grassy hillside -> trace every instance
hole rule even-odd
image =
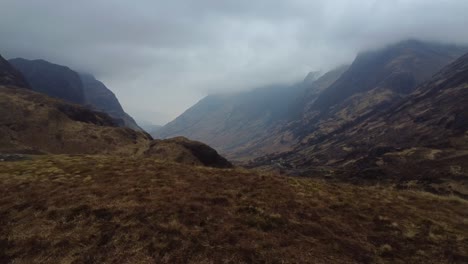
[[[202,167],[193,167],[150,159],[137,159],[108,156],[75,156],[56,155],[35,157],[27,160],[11,162],[0,162],[0,263],[31,263],[293,263],[468,263],[468,202],[459,198],[435,196],[424,192],[397,190],[385,186],[361,187],[343,184],[336,184],[304,178],[289,178],[240,169],[217,169]]]
[[[0,152],[7,153],[53,153],[86,154],[120,153],[126,155],[139,155],[147,149],[152,139],[149,135],[126,128],[118,127],[116,120],[103,113],[94,111],[78,105],[67,103],[61,100],[49,97],[45,95],[25,89],[0,86],[0,135]]]
[[[179,138],[153,141],[150,135],[140,131],[136,131],[129,128],[119,127],[115,119],[104,113],[94,111],[78,105],[67,103],[27,89],[19,89],[15,87],[0,85],[0,137],[0,155],[5,153],[52,154],[105,154],[138,157],[142,156],[194,165],[201,165],[217,167],[232,167],[231,163],[222,157],[212,148],[202,143],[189,140],[185,138]]]

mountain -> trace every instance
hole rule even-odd
[[[268,135],[269,139],[263,141],[274,147],[269,153],[295,151],[297,146],[320,141],[329,135],[337,134],[346,128],[374,113],[384,111],[393,104],[402,100],[420,84],[429,78],[444,66],[451,62],[468,50],[466,47],[427,43],[414,40],[408,40],[376,50],[365,52],[358,55],[352,64],[337,76],[332,74],[331,78],[327,78],[327,73],[314,83],[322,89],[311,89],[296,102],[294,118],[282,124],[274,131]],[[290,142],[289,149],[279,148],[274,144],[270,144],[273,140]],[[264,160],[268,160],[270,156],[266,156]]]
[[[290,86],[276,86],[233,94],[213,95],[206,97],[153,135],[162,138],[181,135],[190,137],[208,143],[230,158],[241,160],[246,160],[277,152],[291,151],[295,144],[322,137],[363,118],[374,111],[382,111],[394,102],[400,100],[413,91],[416,86],[429,78],[440,69],[454,60],[464,52],[467,48],[450,45],[435,44],[412,40],[408,40],[380,49],[359,54],[351,66],[341,67],[331,71],[316,79],[318,73],[310,73],[301,84]]]
[[[284,140],[271,140],[271,142],[265,142],[274,131],[279,128],[292,117],[297,109],[297,102],[307,93],[311,93],[310,90],[322,90],[324,86],[315,84],[323,83],[327,79],[337,78],[346,68],[341,68],[317,80],[318,73],[310,73],[302,82],[295,85],[275,85],[254,89],[250,91],[227,94],[221,94],[207,96],[174,120],[155,132],[153,136],[163,138],[177,136],[185,136],[208,143],[229,157],[244,158],[262,155],[269,152],[273,149],[283,148],[287,150],[291,143]]]
[[[314,101],[308,100],[308,105],[303,109],[302,118],[290,124],[286,131],[303,142],[319,140],[323,136],[335,133],[377,111],[383,111],[393,103],[402,99],[414,90],[418,85],[427,80],[443,67],[452,62],[467,51],[467,47],[427,43],[414,40],[410,40],[388,46],[382,49],[359,54],[347,71],[337,80],[322,92],[318,96]]]
[[[51,63],[44,60],[28,60],[20,58],[8,60],[14,67],[22,73],[33,90],[53,97],[62,99],[66,101],[82,105],[86,103],[83,87],[80,76],[74,71],[67,67]]]
[[[314,109],[325,109],[337,105],[353,95],[366,92],[378,88],[390,90],[395,93],[404,94],[408,94],[419,84],[429,78],[443,67],[463,54],[468,49],[458,46],[427,43],[415,40],[407,40],[387,47],[383,49],[361,53],[357,57],[347,72],[338,80],[322,93],[314,104]]]
[[[257,166],[261,164],[269,166],[277,164],[293,173],[309,174],[313,171],[317,174],[317,168],[321,166],[343,173],[347,177],[368,178],[383,181],[391,179],[406,183],[420,183],[433,190],[468,197],[468,53],[446,67],[430,79],[417,87],[405,99],[394,101],[385,110],[373,111],[352,123],[319,137],[311,137],[290,152],[263,158],[257,160]]]
[[[208,143],[230,158],[242,161],[274,153],[279,153],[293,150],[297,144],[317,141],[327,135],[336,133],[375,112],[384,111],[390,106],[406,97],[420,84],[468,50],[467,48],[452,45],[428,43],[415,40],[407,40],[376,50],[360,53],[351,65],[333,70],[316,79],[317,73],[310,73],[301,84],[290,86],[279,86],[253,90],[248,92],[220,95],[212,95],[205,98],[154,134],[155,137],[186,136]]]
[[[124,126],[135,130],[142,131],[133,118],[124,111],[118,100],[113,92],[105,86],[102,82],[98,81],[95,77],[89,74],[79,74],[83,85],[83,89],[85,94],[85,100],[87,104],[92,106],[93,109],[104,112],[108,114],[112,117],[122,120]]]
[[[10,63],[22,73],[31,85],[32,89],[50,96],[70,102],[79,104],[108,114],[112,117],[121,120],[118,125],[125,126],[142,132],[142,130],[130,116],[124,111],[114,93],[107,88],[103,83],[95,79],[95,77],[89,74],[80,74],[65,66],[55,64],[42,60],[28,60],[20,58],[10,60]]]
[[[179,139],[160,141],[154,141],[149,134],[119,126],[120,120],[111,117],[105,113],[95,111],[80,105],[74,104],[27,89],[20,89],[16,86],[10,84],[18,84],[22,81],[21,77],[6,61],[2,61],[2,70],[0,80],[9,80],[7,85],[0,85],[0,146],[0,153],[31,154],[80,154],[121,155],[129,157],[150,157],[167,161],[203,166],[228,167],[232,166],[228,161],[218,155],[216,151],[202,143]],[[163,157],[157,152],[163,148],[168,157]]]

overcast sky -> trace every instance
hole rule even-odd
[[[456,43],[468,43],[468,0],[243,0],[83,0],[75,1],[53,0],[0,0],[0,54],[7,58],[22,57],[29,59],[42,59],[92,73],[114,91],[125,109],[139,121],[149,121],[161,125],[174,118],[207,94],[227,91],[242,90],[273,83],[291,83],[303,78],[309,71],[326,70],[338,65],[351,62],[357,52],[409,38]]]

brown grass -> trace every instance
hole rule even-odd
[[[136,159],[105,156],[44,156],[25,161],[0,163],[0,263],[259,263],[468,263],[468,203],[463,199],[437,196],[421,192],[394,190],[384,187],[360,187],[342,184],[332,184],[310,179],[288,178],[240,169],[221,170],[202,167],[193,167],[147,159]]]

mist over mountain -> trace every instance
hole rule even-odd
[[[408,40],[389,46],[382,50],[370,51],[359,54],[351,66],[349,71],[323,93],[319,97],[314,104],[314,108],[319,109],[327,108],[342,102],[354,94],[361,93],[377,88],[389,89],[396,93],[403,94],[409,94],[416,85],[426,80],[441,68],[460,56],[468,50],[468,47],[461,47],[453,45],[446,45],[430,43],[426,43],[416,40]]]
[[[464,11],[468,9],[468,3],[462,0],[432,1],[413,0],[392,1],[361,0],[357,2],[345,0],[310,1],[296,0],[269,0],[222,2],[210,0],[148,1],[138,5],[125,1],[99,1],[85,0],[77,2],[70,6],[57,0],[45,0],[38,2],[8,0],[0,2],[0,34],[2,38],[1,54],[6,58],[39,58],[69,67],[79,72],[90,72],[113,90],[128,113],[137,120],[146,120],[155,124],[167,124],[207,95],[243,91],[274,84],[293,83],[303,78],[309,72],[318,70],[325,72],[342,65],[351,63],[356,54],[411,38],[425,41],[455,44],[468,44],[468,35],[462,34],[468,21]]]
[[[256,165],[279,166],[294,173],[304,173],[309,174],[320,168],[326,171],[331,169],[329,176],[352,178],[362,181],[369,180],[384,181],[395,177],[403,184],[416,181],[430,189],[442,192],[454,192],[465,197],[468,193],[466,176],[468,160],[467,150],[468,112],[468,55],[465,54],[454,62],[446,66],[427,81],[418,86],[407,96],[401,99],[390,101],[384,109],[380,107],[328,133],[315,133],[308,137],[292,151],[257,159]],[[332,168],[349,171],[343,175],[333,172]]]
[[[341,67],[317,79],[319,75],[315,73],[308,74],[303,81],[293,85],[275,85],[254,89],[250,91],[228,94],[222,94],[207,96],[180,116],[157,131],[152,135],[164,138],[176,136],[187,136],[208,143],[223,153],[231,157],[246,158],[267,153],[268,149],[278,151],[282,149],[286,150],[288,146],[285,142],[278,142],[268,141],[275,132],[297,115],[299,101],[312,93],[318,93],[326,87],[321,83],[327,83],[329,79],[337,79],[347,67]],[[251,151],[255,153],[247,153]]]
[[[328,134],[332,134],[376,111],[384,111],[388,106],[406,96],[421,83],[427,80],[440,69],[468,51],[466,47],[428,43],[415,40],[408,40],[380,49],[359,54],[350,67],[341,67],[327,73],[315,80],[309,74],[302,83],[287,87],[275,87],[268,89],[255,89],[250,92],[209,96],[199,102],[179,117],[159,130],[154,136],[168,137],[181,135],[189,136],[208,143],[229,157],[243,160],[277,152],[292,150],[296,144],[310,140],[317,140]]]

